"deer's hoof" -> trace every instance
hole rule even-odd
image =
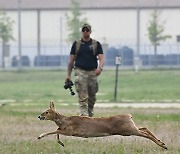
[[[58,141],[59,144],[64,147],[64,143],[63,143],[60,141]]]

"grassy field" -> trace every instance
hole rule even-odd
[[[48,100],[53,99],[57,101],[66,103],[77,102],[77,97],[75,98],[70,96],[68,91],[63,88],[66,75],[66,71],[62,70],[55,70],[53,71],[23,71],[19,73],[15,71],[13,72],[0,72],[0,100],[14,100],[17,102],[43,102]],[[122,71],[122,69],[119,73],[117,100],[117,102],[175,102],[180,101],[180,92],[179,88],[180,84],[180,70],[152,71],[141,71],[140,73],[136,73],[133,71]],[[115,71],[112,70],[110,71],[105,70],[99,78],[99,92],[97,96],[98,102],[112,102],[114,98],[114,91]]]
[[[177,109],[144,109],[122,108],[96,108],[95,110],[96,116],[109,116],[111,115],[128,113],[132,114],[135,122],[138,127],[146,127],[150,129],[158,138],[165,142],[169,150],[164,150],[158,146],[153,142],[144,138],[138,137],[129,137],[115,136],[99,138],[91,138],[87,139],[72,137],[61,136],[61,140],[65,143],[65,147],[61,147],[57,142],[56,137],[53,135],[37,141],[37,137],[42,133],[55,130],[58,127],[55,124],[49,121],[42,121],[38,120],[37,116],[43,111],[49,107],[49,103],[47,101],[46,105],[33,105],[31,104],[27,105],[19,104],[0,106],[0,153],[5,154],[73,154],[180,154],[180,142],[179,137],[180,123],[180,111]],[[77,106],[63,106],[56,102],[56,107],[58,112],[68,115],[77,114],[78,110]]]
[[[175,108],[160,109],[152,108],[147,109],[119,108],[95,108],[95,116],[97,117],[128,113],[133,115],[133,119],[138,127],[147,127],[160,139],[165,142],[169,150],[164,150],[151,141],[140,137],[129,137],[115,136],[99,138],[93,138],[87,139],[71,137],[61,136],[61,140],[64,142],[65,146],[63,149],[57,142],[55,136],[50,136],[37,141],[37,137],[42,133],[57,129],[57,127],[54,123],[47,121],[39,121],[37,117],[43,111],[49,107],[49,102],[51,99],[55,100],[57,110],[63,114],[68,115],[75,115],[79,114],[78,106],[76,105],[77,101],[77,96],[73,97],[69,95],[68,91],[63,88],[66,72],[62,70],[47,71],[24,71],[20,72],[12,71],[0,71],[0,104],[6,104],[0,106],[0,154],[83,154],[180,154],[180,142],[179,138],[180,134],[180,110]],[[168,102],[179,102],[180,98],[180,92],[179,88],[180,78],[180,70],[152,71],[143,71],[137,74],[132,71],[121,71],[119,73],[118,93],[117,102]],[[97,98],[99,103],[109,103],[113,102],[114,90],[114,79],[115,73],[113,70],[109,71],[105,70],[99,78],[100,88]]]

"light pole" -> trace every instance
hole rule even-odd
[[[139,56],[140,52],[139,54],[140,48],[140,11],[139,0],[137,0],[137,46],[136,57],[140,58],[139,57]]]
[[[63,35],[63,19],[64,18],[60,17],[60,54],[62,54],[62,49]]]
[[[61,56],[60,60],[60,64],[63,65],[64,65],[63,51],[63,17],[60,17],[60,58]]]
[[[39,10],[37,10],[37,55],[40,56],[41,54],[41,24],[40,19],[41,21],[40,17],[41,19],[41,11]]]
[[[139,69],[140,57],[140,8],[139,4],[140,6],[139,0],[137,0],[137,32],[136,37],[137,35],[136,42],[136,52],[134,60],[135,70],[137,73]]]
[[[22,54],[21,56],[22,52],[21,37],[21,0],[18,0],[18,70],[21,70],[22,64],[22,60],[21,58]]]

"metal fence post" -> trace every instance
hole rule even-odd
[[[116,56],[115,62],[116,66],[116,70],[115,83],[114,96],[114,101],[117,101],[117,94],[118,80],[118,74],[119,68],[118,70],[120,63],[121,65],[121,57],[120,56]]]

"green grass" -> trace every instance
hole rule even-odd
[[[180,121],[180,117],[178,113],[176,114],[173,113],[169,114],[163,113],[165,114],[157,115],[159,114],[155,115],[149,114],[150,115],[145,115],[141,116],[143,115],[141,114],[136,113],[135,115],[134,113],[134,117],[136,117],[136,119],[141,120],[145,120],[156,121],[156,120],[160,122],[161,121],[165,121],[163,120],[170,121],[172,122],[173,121]]]
[[[61,147],[54,141],[42,141],[36,142],[38,141],[33,142],[27,141],[18,143],[10,144],[4,148],[2,152],[5,152],[5,154],[60,154],[110,154],[131,154],[129,153],[138,154],[154,154],[156,153],[161,154],[159,153],[166,154],[170,154],[171,151],[172,153],[172,150],[169,152],[164,151],[154,147],[155,146],[148,146],[143,148],[137,144],[135,142],[133,148],[129,147],[132,146],[127,143],[123,143],[119,138],[118,143],[108,142],[108,141],[104,143],[102,140],[104,139],[92,140],[94,141],[87,139],[86,140],[80,141],[81,140],[76,140],[70,141],[68,140],[64,142],[66,146],[65,148]],[[178,154],[178,150],[177,152],[173,151],[174,153],[172,154]],[[4,146],[4,144],[1,145]],[[153,150],[151,149],[154,148]]]
[[[0,71],[0,79],[1,83],[0,90],[0,100],[16,100],[17,102],[30,101],[34,103],[45,102],[52,99],[64,102],[65,103],[77,102],[77,97],[75,98],[70,96],[69,91],[63,88],[66,75],[66,70],[46,70],[41,71],[24,71],[20,72],[12,71]],[[180,100],[180,92],[179,88],[180,78],[180,71],[178,70],[143,71],[136,73],[133,71],[129,71],[119,70],[118,85],[117,102],[124,102],[129,100],[133,102],[162,102],[164,101],[175,102]],[[114,93],[115,71],[113,70],[104,70],[99,79],[99,93],[97,96],[97,100],[101,102],[112,102],[114,98]],[[73,72],[71,77],[74,79]]]
[[[0,106],[0,153],[5,154],[53,154],[57,153],[68,154],[128,154],[132,153],[135,154],[180,154],[180,143],[178,134],[180,129],[180,113],[179,109],[173,108],[160,109],[152,108],[147,109],[121,108],[95,108],[95,117],[116,115],[117,114],[131,114],[138,127],[147,127],[159,138],[165,142],[169,149],[167,152],[152,142],[139,137],[129,137],[113,136],[109,137],[85,139],[72,137],[61,136],[61,140],[64,142],[65,146],[63,149],[57,142],[55,136],[50,136],[37,141],[37,137],[42,133],[55,130],[58,127],[53,123],[49,121],[39,121],[37,117],[39,114],[49,107],[49,102],[51,99],[55,100],[57,112],[67,115],[76,115],[80,113],[77,104],[77,96],[74,97],[70,96],[69,92],[63,88],[66,75],[66,70],[45,70],[41,71],[35,70],[18,72],[14,71],[0,71],[0,100],[8,100],[5,106]],[[131,71],[119,70],[118,94],[117,101],[122,102],[130,100],[133,102],[161,102],[165,101],[174,102],[180,100],[180,92],[179,88],[180,78],[180,70],[142,71],[138,73]],[[110,103],[113,101],[114,93],[114,84],[115,70],[104,70],[102,75],[99,78],[100,89],[97,98],[98,102],[105,102]],[[15,102],[11,102],[10,100],[15,100]],[[63,105],[67,102],[67,106]]]
[[[131,71],[123,71],[119,73],[119,80],[118,99],[121,100],[127,99],[128,100],[133,100],[137,101],[146,100],[153,100],[157,101],[164,100],[170,100],[174,101],[179,98],[180,94],[179,88],[180,74],[178,71],[143,71],[137,74]],[[110,81],[113,84],[114,79],[113,76],[109,76],[109,82],[105,79],[108,76],[104,75],[106,76],[101,76],[102,80],[102,86],[106,81],[106,88],[111,87],[109,84]],[[108,97],[112,97],[113,91],[111,91],[111,95]],[[109,89],[105,89],[108,90],[109,92]]]
[[[55,124],[49,121],[42,121],[38,120],[37,116],[42,112],[49,107],[49,103],[46,103],[46,105],[19,104],[14,105],[6,105],[0,108],[0,149],[0,153],[5,154],[51,154],[49,153],[73,154],[127,154],[131,153],[136,154],[152,154],[156,153],[161,154],[179,154],[180,150],[179,145],[180,143],[178,134],[180,127],[179,123],[180,119],[179,115],[180,111],[177,109],[152,109],[152,111],[145,109],[121,108],[95,108],[96,116],[108,116],[118,114],[123,114],[128,113],[132,114],[135,122],[138,127],[146,127],[150,129],[159,138],[165,142],[169,149],[168,151],[164,150],[158,146],[154,143],[146,139],[139,137],[127,137],[117,136],[94,138],[88,138],[88,139],[73,137],[69,137],[61,135],[61,140],[65,145],[65,147],[60,146],[57,141],[54,135],[38,140],[37,141],[37,137],[42,133],[55,130],[57,127]],[[65,107],[61,105],[56,103],[56,109],[60,112],[67,115],[72,115],[78,112],[78,107],[69,105]]]

